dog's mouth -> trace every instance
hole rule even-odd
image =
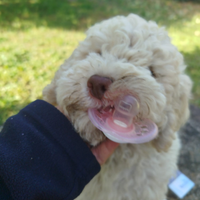
[[[106,106],[104,105],[100,107],[101,108],[96,109],[99,113],[100,114],[113,114],[113,113],[115,109],[114,105],[113,104],[111,105]]]
[[[99,108],[93,108],[89,109],[89,117],[98,121],[94,124],[96,125],[99,123],[98,127],[101,131],[101,126],[103,126],[107,124],[109,120],[113,123],[113,126],[116,126],[116,130],[118,128],[126,128],[130,127],[133,123],[133,119],[135,118],[139,111],[139,104],[136,98],[130,95],[125,95],[117,98],[113,101],[109,101],[109,105],[103,105]],[[90,121],[94,122],[94,120]]]
[[[142,143],[147,142],[155,138],[158,132],[157,126],[149,119],[145,119],[138,121],[136,117],[139,111],[139,104],[136,98],[129,95],[127,95],[115,100],[114,105],[112,104],[106,106],[102,106],[99,108],[89,108],[88,113],[89,117],[94,126],[100,130],[110,139],[116,142],[123,143]]]

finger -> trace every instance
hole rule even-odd
[[[63,110],[58,106],[54,106],[62,113],[63,113]]]
[[[100,165],[103,165],[106,161],[112,154],[114,151],[119,145],[119,144],[112,141],[108,139],[105,140],[105,141],[101,143],[97,146],[91,149],[92,152],[96,158]]]

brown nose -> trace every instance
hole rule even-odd
[[[112,82],[112,80],[108,78],[99,76],[98,75],[94,75],[90,77],[87,83],[88,88],[90,89],[90,93],[95,97],[96,97],[96,98],[101,100],[104,94],[108,88],[109,86]]]

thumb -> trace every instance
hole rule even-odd
[[[101,143],[97,146],[91,149],[91,150],[93,154],[96,158],[100,165],[103,165],[112,154],[117,147],[119,146],[119,144],[112,141],[108,139],[107,139]]]

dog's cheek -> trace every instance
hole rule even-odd
[[[165,117],[165,124],[162,128],[159,133],[159,137],[155,139],[152,143],[155,148],[160,152],[161,151],[168,151],[168,150],[172,143],[175,137],[175,134],[180,128],[187,120],[189,116],[189,100],[191,95],[191,91],[192,83],[190,79],[187,75],[181,74],[179,77],[179,84],[174,89],[173,95],[172,93],[173,98],[172,102],[167,109]]]
[[[105,135],[98,129],[95,127],[94,126],[94,125],[89,122],[86,126],[81,127],[79,123],[78,127],[79,126],[78,130],[79,129],[78,133],[79,133],[82,139],[92,146],[96,146],[100,143],[106,139]]]
[[[161,127],[159,131],[158,137],[152,141],[152,143],[154,147],[158,152],[163,152],[161,151],[167,152],[170,147],[171,146],[173,141],[175,138],[175,132],[176,132],[174,127],[175,121],[175,113],[172,111],[166,114],[165,118],[163,118],[163,122],[161,122],[165,125]]]
[[[90,145],[93,146],[99,145],[98,144],[106,139],[105,135],[98,129],[93,125],[89,118],[87,113],[87,109],[81,108],[82,107],[78,104],[72,104],[66,107],[68,115],[70,116],[70,119],[76,131],[84,141]]]
[[[182,74],[181,76],[180,74],[180,82],[179,87],[177,92],[176,90],[177,95],[178,95],[174,109],[176,113],[177,123],[177,129],[178,129],[186,122],[188,118],[190,113],[189,110],[189,99],[191,98],[191,94],[192,82],[190,78],[186,75]]]
[[[56,105],[56,98],[55,87],[54,83],[52,83],[48,85],[43,89],[43,99],[49,103],[53,105]]]

